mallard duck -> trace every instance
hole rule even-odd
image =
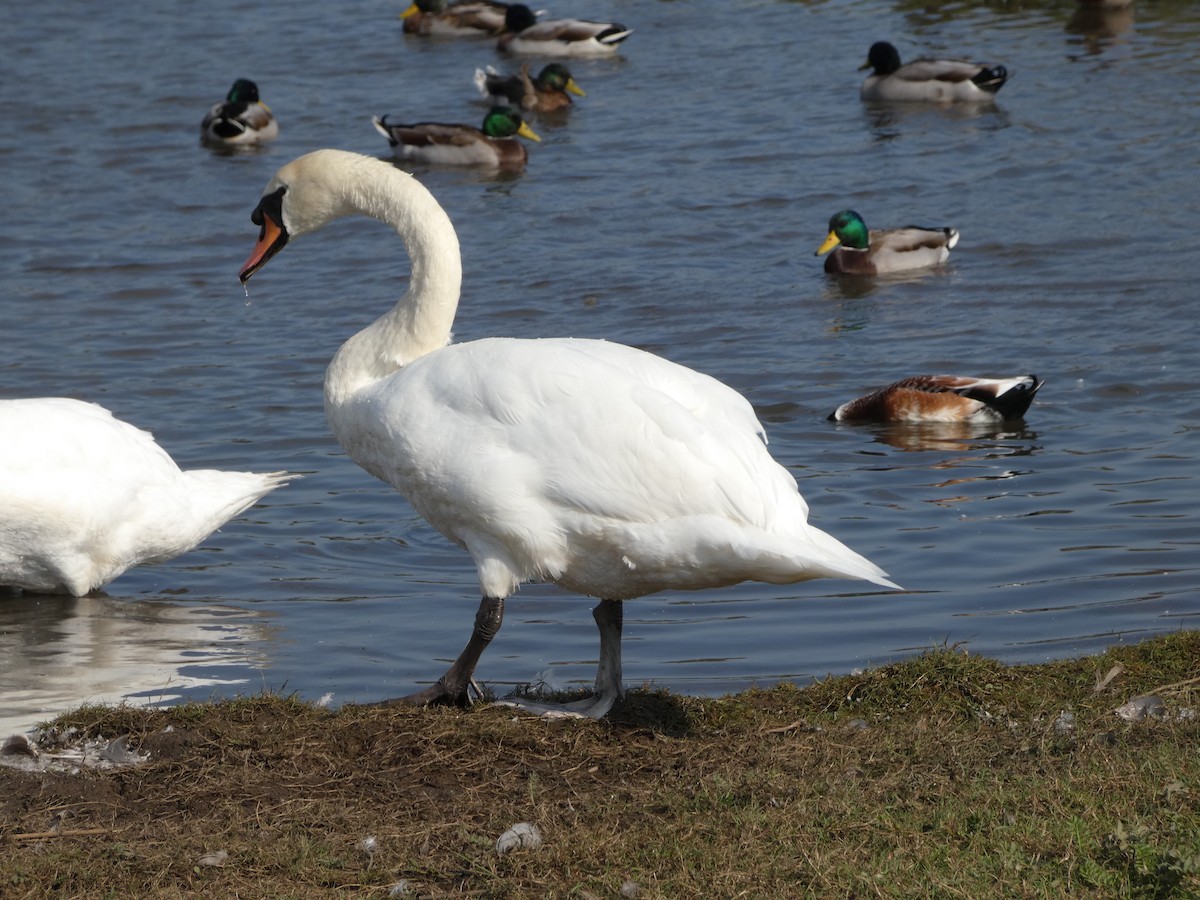
[[[995,422],[1022,418],[1043,383],[1033,374],[1000,379],[980,378],[951,375],[924,375],[907,378],[841,405],[828,418],[843,422]]]
[[[535,579],[601,600],[594,612],[601,644],[594,696],[567,710],[519,702],[537,713],[602,717],[622,695],[621,661],[622,601],[664,590],[715,588],[752,580],[784,585],[824,576],[857,579],[896,588],[879,567],[808,522],[808,509],[791,472],[770,457],[762,427],[747,399],[715,379],[644,351],[602,339],[487,339],[450,343],[463,275],[456,229],[434,197],[412,176],[381,160],[337,150],[318,150],[283,166],[267,185],[250,219],[260,227],[257,243],[239,274],[244,284],[281,250],[341,216],[357,212],[385,222],[398,232],[412,264],[407,290],[391,309],[341,346],[325,373],[325,409],[334,435],[355,463],[396,488],[435,529],[468,551],[476,566],[482,598],[468,645],[435,684],[396,703],[464,702],[478,659],[501,627],[505,600],[522,583]]]
[[[252,81],[240,78],[234,82],[225,100],[214,104],[201,123],[202,141],[215,146],[227,146],[248,145],[272,140],[278,135],[278,124],[269,108],[260,99],[257,85]]]
[[[919,59],[902,65],[899,53],[889,42],[877,42],[870,47],[868,60],[860,69],[873,68],[873,73],[866,78],[859,94],[864,101],[917,101],[941,103],[953,102],[990,101],[1007,80],[1007,70],[1003,65],[985,66],[981,64],[955,59]]]
[[[519,75],[503,76],[490,66],[486,69],[476,69],[474,79],[477,88],[483,96],[495,104],[510,105],[517,108],[539,112],[551,112],[572,105],[571,94],[582,97],[586,96],[585,92],[577,85],[568,69],[559,63],[547,64],[533,80],[529,77],[530,64],[524,63]]]
[[[819,256],[837,248],[826,260],[824,266],[826,272],[862,275],[887,274],[937,265],[945,262],[959,238],[958,230],[951,228],[928,228],[911,226],[895,229],[869,231],[860,215],[852,210],[844,210],[831,217],[828,236],[815,254]]]
[[[528,155],[525,146],[515,139],[514,134],[536,141],[541,140],[516,111],[509,107],[493,107],[484,118],[481,130],[462,124],[423,123],[409,124],[389,124],[385,117],[374,117],[372,121],[377,129],[390,143],[394,157],[408,161],[448,165],[474,165],[507,168],[519,168],[525,165]]]
[[[264,474],[210,470],[183,471],[149,433],[117,418],[97,404],[61,397],[0,400],[0,573],[0,587],[83,596],[105,585],[135,565],[167,561],[195,547],[215,530],[293,476],[280,472]]]
[[[404,33],[440,36],[489,36],[499,34],[504,28],[507,4],[493,0],[466,0],[452,4],[444,0],[416,0],[400,14]]]
[[[538,21],[530,8],[522,4],[511,4],[506,12],[503,32],[497,46],[502,51],[549,56],[566,56],[581,57],[611,55],[616,53],[619,44],[633,32],[619,23],[604,23],[573,19],[563,19]]]

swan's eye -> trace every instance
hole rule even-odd
[[[264,195],[251,214],[252,223],[260,227],[260,241],[265,234],[266,220],[270,219],[282,227],[283,218],[282,201],[288,187],[282,186],[269,194]]]

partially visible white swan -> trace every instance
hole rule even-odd
[[[222,524],[292,477],[282,472],[263,474],[202,470],[182,471],[149,433],[119,419],[99,405],[66,397],[0,400],[0,587],[82,596],[102,586],[137,564],[167,561],[195,547]]]
[[[568,712],[600,718],[621,695],[621,601],[658,591],[721,587],[748,580],[785,584],[820,577],[856,578],[895,588],[881,569],[807,522],[808,509],[792,476],[767,453],[763,430],[747,400],[708,376],[634,348],[598,340],[494,338],[447,346],[460,292],[461,266],[456,231],[435,198],[413,178],[379,159],[322,149],[283,166],[269,183],[252,217],[261,234],[240,275],[243,284],[293,237],[315,231],[340,216],[362,213],[395,226],[412,259],[409,289],[390,311],[348,340],[332,359],[325,378],[325,411],[336,438],[360,467],[397,488],[436,529],[472,554],[483,596],[467,647],[434,686],[401,699],[407,703],[464,702],[477,660],[502,623],[504,600],[524,581],[543,580],[602,599],[594,612],[602,641],[594,695]],[[517,703],[544,714],[562,710],[538,704]]]

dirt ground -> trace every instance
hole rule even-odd
[[[1095,658],[1035,667],[1010,667],[949,649],[857,676],[710,699],[634,690],[604,722],[537,720],[504,708],[430,709],[349,706],[334,712],[273,695],[156,710],[91,706],[62,717],[38,739],[37,758],[14,746],[0,770],[0,897],[161,897],[486,896],[490,897],[937,896],[1200,896],[1200,636],[1184,633]],[[536,826],[542,844],[498,853],[497,838],[522,821]],[[1116,713],[1130,698],[1150,694],[1157,700],[1131,720]],[[53,757],[87,740],[94,766]]]

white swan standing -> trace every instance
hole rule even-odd
[[[856,578],[895,588],[881,569],[807,522],[808,509],[792,476],[766,452],[764,431],[745,398],[712,378],[637,349],[599,340],[494,338],[447,346],[460,292],[461,266],[456,231],[437,201],[413,178],[379,159],[322,149],[283,166],[269,183],[252,217],[261,234],[240,275],[243,284],[292,238],[317,230],[339,216],[362,213],[395,226],[412,259],[409,289],[390,311],[348,340],[333,358],[325,378],[325,410],[335,436],[358,465],[397,488],[432,526],[472,554],[483,596],[469,643],[438,683],[399,702],[464,702],[477,660],[502,623],[504,601],[524,581],[543,580],[601,599],[594,612],[601,643],[594,697],[571,706],[570,713],[600,718],[621,695],[621,601],[658,591],[721,587],[748,580],[785,584],[820,577]],[[522,702],[520,707],[549,714],[562,709]]]
[[[0,587],[82,596],[99,588],[137,564],[167,561],[195,547],[217,528],[293,476],[280,472],[261,474],[207,470],[182,471],[151,434],[117,418],[100,405],[67,398],[55,397],[0,400]]]

